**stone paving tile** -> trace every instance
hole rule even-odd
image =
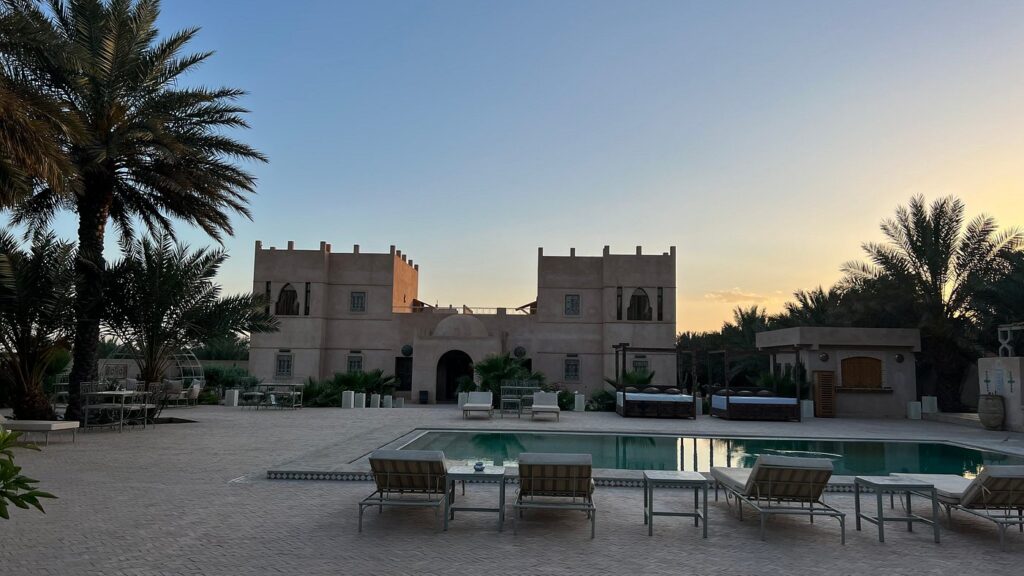
[[[887,543],[879,544],[872,525],[858,534],[848,516],[847,546],[840,546],[838,523],[827,519],[772,518],[766,541],[758,539],[758,518],[751,512],[741,523],[723,500],[710,505],[709,540],[702,540],[689,519],[658,517],[653,538],[642,524],[642,494],[638,489],[599,488],[597,538],[590,541],[586,519],[579,513],[534,512],[522,520],[516,536],[509,517],[504,532],[496,532],[494,515],[461,513],[446,534],[438,530],[438,520],[429,510],[367,510],[362,534],[357,533],[357,501],[371,490],[367,482],[268,481],[264,477],[266,469],[331,445],[353,459],[416,428],[468,428],[630,431],[715,434],[944,439],[1024,453],[1023,437],[932,422],[860,420],[817,420],[800,423],[729,422],[706,418],[695,421],[624,420],[612,414],[566,414],[560,423],[523,420],[462,421],[453,407],[364,410],[307,409],[293,412],[257,412],[217,407],[175,410],[175,416],[195,418],[196,423],[158,426],[154,429],[80,434],[77,446],[57,439],[41,453],[20,452],[19,463],[61,499],[46,503],[47,515],[15,510],[11,521],[0,523],[0,575],[95,574],[99,575],[426,574],[818,574],[1016,574],[1024,557],[1024,533],[1009,532],[1007,552],[999,552],[995,527],[964,515],[955,516],[954,530],[944,529],[938,546],[923,526],[908,534],[895,524],[887,527]],[[468,500],[484,505],[497,496],[492,486],[469,486]],[[688,495],[659,492],[659,506],[688,507]],[[852,496],[835,493],[828,501],[852,515]]]

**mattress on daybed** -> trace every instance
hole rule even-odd
[[[765,396],[743,396],[733,395],[728,398],[728,402],[734,404],[752,404],[775,405],[795,405],[799,403],[796,398]],[[715,395],[712,398],[712,408],[725,410],[727,406],[727,399],[725,396]]]
[[[686,402],[688,403],[693,401],[693,396],[682,394],[648,393],[636,392],[628,392],[624,393],[620,392],[617,395],[621,404],[622,395],[625,394],[625,399],[631,401],[652,401],[675,402]]]

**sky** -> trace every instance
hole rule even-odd
[[[269,164],[250,166],[260,181],[251,202],[253,221],[235,220],[235,235],[224,242],[232,257],[219,277],[227,292],[251,291],[254,242],[314,250],[325,240],[336,250],[386,251],[392,243],[420,264],[420,299],[433,303],[492,307],[521,305],[536,298],[537,246],[551,254],[599,255],[606,244],[614,253],[661,252],[677,246],[678,330],[717,330],[735,306],[757,304],[777,312],[793,291],[836,282],[843,262],[862,258],[861,242],[881,239],[877,224],[913,195],[958,195],[971,213],[988,212],[1005,225],[1024,225],[1024,1],[697,2],[600,1],[343,1],[165,0],[159,25],[165,33],[193,25],[202,29],[191,49],[217,51],[186,83],[245,88],[251,130],[236,134],[269,156]],[[213,243],[199,231],[179,227],[181,238],[196,246]],[[75,220],[61,217],[57,231],[72,237]],[[118,253],[111,233],[107,258]]]

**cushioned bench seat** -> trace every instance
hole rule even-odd
[[[43,433],[45,438],[44,443],[48,445],[48,437],[50,432],[62,432],[71,431],[73,438],[73,442],[76,441],[79,425],[79,421],[56,421],[34,420],[2,420],[0,425],[8,430],[29,433]]]

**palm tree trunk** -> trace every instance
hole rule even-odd
[[[97,380],[97,358],[100,333],[100,325],[104,304],[102,291],[105,266],[103,255],[104,238],[110,203],[110,187],[103,191],[102,183],[93,178],[85,178],[85,190],[78,204],[79,225],[78,236],[78,252],[75,263],[76,279],[76,300],[75,304],[76,324],[73,351],[73,366],[69,378],[69,403],[65,419],[82,419],[80,386],[82,382]]]

